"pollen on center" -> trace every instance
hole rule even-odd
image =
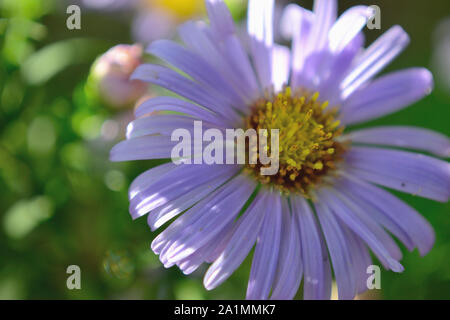
[[[259,163],[246,165],[246,171],[259,180],[263,184],[272,185],[286,193],[300,193],[308,197],[311,187],[319,183],[322,178],[336,169],[336,162],[340,160],[346,148],[344,143],[338,142],[336,138],[340,136],[344,129],[336,119],[338,112],[337,108],[330,108],[328,102],[320,102],[318,93],[310,93],[304,90],[293,91],[290,87],[286,88],[271,99],[261,99],[253,104],[251,114],[246,120],[247,129],[252,128],[256,130],[266,129],[270,133],[272,129],[279,129],[279,170],[277,174],[272,176],[264,176],[260,174],[260,169],[263,165]],[[270,145],[266,148],[270,150]]]

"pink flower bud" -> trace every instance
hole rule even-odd
[[[118,108],[133,106],[137,100],[145,94],[147,90],[147,84],[137,80],[130,81],[130,76],[142,61],[143,50],[141,45],[117,45],[109,50],[97,59],[93,66],[91,73],[98,94],[102,100],[113,107]]]

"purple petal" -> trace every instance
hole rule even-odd
[[[353,131],[345,137],[357,143],[371,144],[383,146],[391,146],[414,149],[429,152],[435,155],[440,156],[445,158],[450,157],[450,139],[444,135],[433,131],[417,127],[395,126],[390,126],[388,127],[380,127]]]
[[[234,21],[233,20],[230,12],[226,4],[221,0],[206,0],[206,7],[208,12],[209,20],[211,24],[211,27],[215,34],[221,39],[225,38],[227,36],[234,33],[235,31]]]
[[[222,46],[223,55],[229,60],[229,64],[232,66],[236,76],[242,81],[239,82],[245,81],[245,85],[240,87],[246,93],[252,103],[255,98],[258,98],[261,93],[259,88],[255,71],[252,66],[249,58],[247,53],[242,46],[237,36],[229,36],[224,42]]]
[[[393,189],[442,202],[448,202],[450,195],[450,164],[444,161],[420,154],[401,151],[373,148],[353,147],[346,153],[346,163],[349,167],[351,171],[359,177],[374,183],[382,185]]]
[[[173,170],[167,173],[164,178],[157,181],[144,189],[130,201],[130,210],[132,217],[137,218],[144,215],[149,212],[178,198],[184,194],[202,185],[206,187],[208,183],[223,175],[229,175],[230,178],[235,174],[238,168],[234,166],[221,165],[217,166],[203,165],[179,165]]]
[[[198,213],[203,209],[204,205],[210,202],[217,194],[219,191],[218,189],[216,192],[212,193],[204,199],[199,203],[191,208],[184,214],[173,222],[162,232],[153,240],[151,244],[151,248],[155,254],[159,254],[161,262],[165,264],[168,262],[165,260],[167,251],[171,247],[173,243],[173,239],[176,239],[176,237],[182,230],[185,224],[190,221],[195,221],[195,219],[199,217]],[[174,263],[170,263],[172,264],[165,266],[168,267],[174,265]]]
[[[314,0],[314,6],[313,11],[315,15],[315,20],[311,30],[311,32],[307,46],[305,49],[308,54],[326,49],[329,45],[328,40],[328,36],[331,28],[336,21],[337,15],[337,0]]]
[[[272,82],[274,86],[276,92],[281,91],[283,87],[288,84],[289,77],[290,71],[290,65],[291,59],[290,50],[286,47],[277,45],[273,47]]]
[[[341,93],[339,85],[348,72],[352,65],[355,58],[363,46],[364,37],[357,35],[352,42],[339,52],[328,56],[327,59],[323,59],[318,66],[320,67],[322,71],[320,75],[314,74],[314,70],[311,69],[311,77],[318,77],[317,84],[314,89],[320,92],[320,99],[328,101],[330,106],[334,106],[342,103],[340,95]]]
[[[185,258],[200,248],[205,245],[230,223],[234,220],[250,197],[255,188],[253,181],[249,181],[248,178],[242,175],[229,182],[217,192],[217,194],[197,213],[195,218],[187,218],[188,222],[182,219],[185,215],[189,215],[189,211],[180,218],[183,222],[176,223],[183,229],[172,238],[173,243],[171,247],[167,252],[167,260],[173,262],[179,261]]]
[[[162,59],[185,73],[204,86],[211,89],[223,98],[223,99],[237,108],[245,104],[244,100],[240,97],[218,71],[200,56],[193,52],[172,41],[166,40],[160,40],[152,43],[147,50],[150,53]]]
[[[314,3],[314,10],[315,18],[308,35],[308,40],[305,47],[301,48],[295,48],[294,42],[294,54],[296,55],[300,49],[304,51],[302,71],[298,73],[294,71],[293,84],[296,86],[303,86],[310,90],[316,91],[318,86],[323,78],[331,71],[330,67],[333,61],[333,54],[329,51],[328,34],[332,25],[336,22],[337,10],[337,0],[316,0]],[[299,68],[295,66],[296,62],[294,62],[294,69]],[[294,55],[294,60],[298,58]]]
[[[270,89],[272,84],[272,58],[273,36],[273,24],[274,4],[274,0],[250,0],[248,7],[248,23],[247,28],[250,39],[250,45],[253,58],[261,85],[263,90]]]
[[[248,24],[247,26],[250,37],[258,42],[265,44],[265,46],[270,47],[273,45],[273,22],[274,0],[250,0],[248,7]]]
[[[223,124],[222,118],[215,113],[213,113],[205,109],[198,105],[173,97],[156,97],[147,100],[138,106],[135,112],[135,116],[139,118],[156,111],[169,111],[183,113],[192,116],[201,120],[205,120],[214,123],[219,124]]]
[[[368,290],[367,283],[368,276],[367,272],[367,268],[372,264],[372,260],[369,252],[366,246],[362,240],[344,225],[340,223],[342,230],[344,230],[352,260],[352,268],[355,278],[356,284],[357,294],[360,294]]]
[[[431,74],[427,69],[421,68],[413,68],[388,74],[374,81],[362,89],[356,92],[349,99],[343,103],[341,118],[345,125],[358,123],[378,118],[397,111],[410,105],[421,99],[432,91],[433,83],[433,78]]]
[[[403,267],[393,255],[397,255],[400,259],[401,252],[390,237],[378,226],[373,222],[365,217],[364,216],[364,209],[359,207],[353,203],[346,197],[335,190],[331,191],[325,189],[321,189],[319,194],[321,198],[325,200],[332,211],[341,221],[366,242],[379,259],[385,268],[392,270],[395,272],[403,272]]]
[[[352,194],[376,208],[389,219],[398,225],[409,238],[412,243],[418,248],[422,256],[431,250],[435,239],[435,235],[432,227],[417,211],[402,201],[385,190],[364,182],[356,177],[352,177],[351,180],[342,178],[338,185],[346,189]]]
[[[133,199],[136,195],[153,183],[163,178],[165,174],[176,167],[175,163],[168,162],[170,163],[163,164],[148,170],[141,174],[134,180],[130,186],[129,191],[129,200]]]
[[[233,221],[230,225],[226,227],[222,230],[220,235],[217,238],[217,240],[214,245],[205,255],[205,261],[208,263],[213,263],[223,252],[227,246],[237,227],[238,227],[238,223],[235,222],[237,221]]]
[[[330,30],[328,35],[329,39],[329,44],[331,52],[339,52],[343,50],[360,32],[367,24],[368,20],[375,14],[374,9],[368,6],[354,6],[349,9],[343,13],[335,23]]]
[[[390,29],[371,45],[355,62],[355,67],[344,80],[341,85],[343,96],[343,100],[347,98],[354,92],[384,68],[400,54],[409,43],[409,37],[403,29],[399,26],[395,26]]]
[[[202,250],[197,250],[195,253],[177,263],[177,265],[184,275],[189,275],[196,271],[204,262],[204,260]]]
[[[222,253],[210,267],[206,273],[204,279],[204,285],[207,290],[212,290],[222,283],[236,270],[246,257],[253,246],[259,233],[266,212],[265,209],[268,204],[266,193],[260,192],[254,200],[248,209],[238,221],[238,225],[235,230],[226,248]]]
[[[293,87],[297,87],[301,84],[299,78],[303,69],[306,56],[305,48],[308,42],[310,32],[314,19],[314,15],[312,12],[294,4],[290,4],[286,8],[283,14],[282,23],[283,24],[282,29],[286,30],[287,36],[292,35],[292,76],[291,83]]]
[[[173,148],[178,142],[172,142],[170,136],[145,136],[137,138],[123,141],[113,147],[110,153],[110,160],[114,162],[157,159],[167,159],[171,158],[171,153]]]
[[[161,260],[167,262],[172,254],[179,253],[175,250],[177,245],[182,245],[186,242],[184,238],[197,235],[190,230],[197,228],[200,224],[201,229],[200,233],[210,231],[205,225],[201,225],[209,216],[214,215],[213,219],[219,219],[222,216],[227,214],[222,211],[227,208],[225,199],[231,197],[239,203],[239,197],[245,202],[248,198],[246,195],[251,193],[254,189],[253,182],[241,175],[227,183],[220,188],[216,190],[204,199],[191,208],[184,214],[173,222],[168,228],[155,238],[152,244],[152,248],[157,254],[161,254]],[[190,252],[186,251],[182,258],[178,259],[173,259],[172,265],[192,254],[195,250],[189,250]],[[228,223],[231,223],[233,214],[224,218],[229,219]],[[196,244],[198,249],[207,243]],[[240,208],[232,208],[239,212]],[[223,221],[219,221],[218,224],[222,225]],[[209,229],[214,229],[217,225]],[[211,220],[207,223],[211,224]]]
[[[291,197],[292,205],[292,211],[296,216],[300,234],[302,258],[304,266],[304,299],[309,300],[318,300],[329,299],[331,294],[330,288],[331,278],[331,274],[329,270],[329,263],[327,254],[323,250],[322,239],[313,213],[310,207],[302,197],[295,196]]]
[[[167,222],[179,214],[183,212],[191,207],[196,203],[211,193],[230,178],[230,172],[225,173],[217,178],[210,181],[206,184],[200,186],[182,195],[178,198],[163,205],[151,212],[148,216],[148,223],[152,230],[153,231],[160,227]]]
[[[351,189],[346,187],[341,184],[336,184],[336,187],[350,200],[358,206],[365,209],[365,211],[373,220],[399,239],[411,252],[415,248],[414,243],[405,231],[396,223],[382,212],[375,207],[369,202],[365,201],[361,198],[356,196],[356,193],[353,193]]]
[[[318,91],[318,87],[320,86],[321,82],[332,74],[332,65],[336,58],[327,50],[311,53],[306,59],[305,64],[301,73],[296,80],[296,81],[301,87],[305,87],[311,91]]]
[[[198,54],[206,61],[217,69],[233,86],[235,90],[246,96],[249,103],[257,98],[260,93],[256,77],[248,56],[241,44],[236,35],[230,35],[221,42],[215,41],[211,34],[210,28],[204,24],[189,21],[179,27],[179,33],[182,40],[190,49]]]
[[[363,228],[368,230],[377,240],[380,243],[382,243],[388,254],[393,258],[398,261],[402,259],[402,253],[396,242],[392,238],[377,222],[377,220],[372,217],[368,211],[366,207],[364,207],[359,203],[353,200],[345,194],[340,191],[334,193],[341,200],[340,204],[344,203],[344,205],[353,210],[352,213],[356,223],[363,226]]]
[[[259,234],[256,246],[251,269],[246,298],[250,300],[263,300],[268,299],[277,268],[278,257],[280,246],[282,216],[281,213],[281,204],[279,195],[270,195],[269,202],[270,207],[267,208],[268,214],[265,215],[264,222]]]
[[[223,244],[225,239],[229,240],[231,236],[233,230],[232,223],[227,226],[213,239],[211,241],[188,257],[178,262],[177,264],[184,274],[188,275],[194,272],[199,266],[205,262],[208,262],[208,257],[212,255],[217,250],[223,251],[224,247]]]
[[[223,115],[226,119],[232,123],[234,123],[240,119],[235,112],[226,101],[218,97],[202,86],[183,76],[175,71],[163,66],[145,64],[139,66],[134,72],[130,80],[139,80],[157,85],[167,89],[199,104],[208,109]]]
[[[296,4],[291,3],[286,6],[283,11],[280,23],[280,31],[281,36],[287,40],[294,40],[295,36],[299,34],[300,29],[306,25],[308,29],[312,24],[314,19],[314,15],[311,11],[304,8]]]
[[[274,300],[286,300],[293,299],[297,292],[300,285],[303,274],[303,268],[301,258],[301,252],[300,237],[294,216],[291,213],[287,199],[283,198],[282,201],[282,225],[281,240],[278,266],[274,281],[271,299]]]
[[[320,199],[315,205],[317,215],[319,219],[321,228],[323,232],[331,259],[332,264],[338,288],[339,295],[339,299],[348,300],[353,299],[356,294],[356,286],[354,276],[352,272],[352,262],[348,245],[347,240],[337,220],[327,207],[325,202]]]
[[[184,129],[189,131],[193,137],[194,133],[194,123],[195,119],[183,116],[170,114],[172,115],[154,115],[138,119],[131,122],[127,127],[127,134],[126,132],[127,139],[132,139],[144,136],[157,134],[171,137],[173,132],[178,129]],[[202,121],[202,128],[205,130],[212,128],[218,128],[216,124],[213,124],[206,121]]]

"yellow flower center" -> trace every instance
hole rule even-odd
[[[145,3],[146,1],[149,5],[158,7],[163,9],[171,13],[179,19],[184,20],[188,19],[194,16],[204,14],[205,10],[204,0],[144,0]]]
[[[293,93],[289,86],[272,99],[261,99],[253,105],[251,114],[246,120],[247,129],[252,128],[256,130],[264,129],[268,130],[270,136],[271,129],[279,129],[279,172],[275,175],[263,177],[260,173],[261,164],[251,165],[246,165],[246,171],[257,178],[261,183],[271,185],[286,193],[293,192],[308,196],[311,186],[315,185],[321,181],[322,177],[336,168],[336,162],[340,160],[342,155],[345,151],[345,145],[335,140],[345,130],[340,126],[340,122],[336,120],[337,108],[328,108],[328,102],[319,102],[319,93],[312,94],[303,90]]]

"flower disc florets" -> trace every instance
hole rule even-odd
[[[270,136],[271,129],[279,129],[279,170],[276,175],[268,176],[259,175],[261,164],[248,164],[245,168],[263,184],[272,185],[284,192],[300,193],[307,196],[312,186],[320,182],[324,176],[333,171],[345,151],[345,147],[343,143],[338,142],[336,138],[342,134],[343,130],[337,117],[338,109],[329,107],[327,102],[319,102],[319,93],[312,94],[303,90],[294,91],[288,87],[270,99],[261,99],[253,105],[251,115],[247,118],[246,123],[248,129],[252,128],[256,130],[266,129]]]

